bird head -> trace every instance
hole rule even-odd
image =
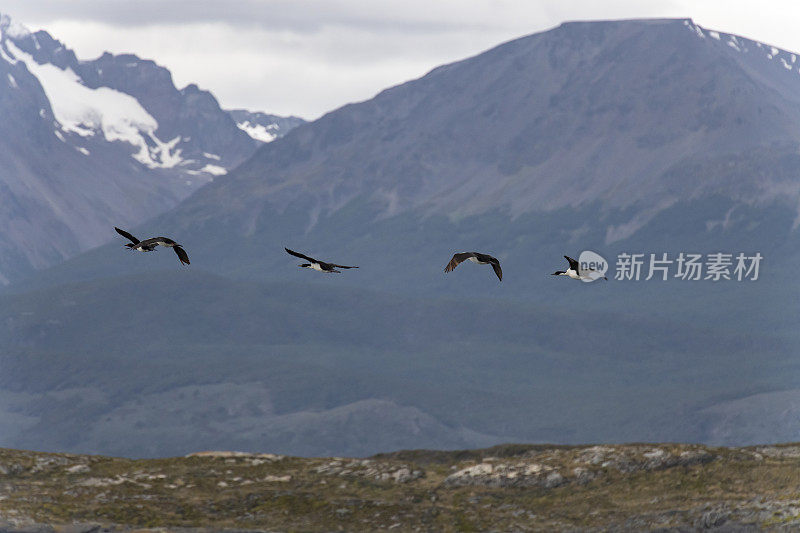
[[[552,274],[553,275],[564,275],[567,273],[564,271],[557,271]]]

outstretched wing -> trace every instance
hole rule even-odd
[[[177,245],[173,247],[173,248],[179,259],[182,265],[183,264],[189,265],[190,263],[188,256],[186,252],[180,245]]]
[[[580,271],[580,267],[579,262],[574,259],[567,256],[563,257],[568,260],[571,269],[572,269],[577,273],[581,272]]]
[[[333,267],[346,269],[359,268],[358,266],[347,266],[335,264],[332,264]]]
[[[463,252],[454,254],[452,258],[445,268],[443,272],[450,272],[456,268],[460,263],[466,260],[471,257],[475,256],[475,252]]]
[[[500,266],[499,261],[495,260],[495,261],[491,263],[494,271],[500,281],[502,281],[502,270]]]
[[[178,246],[176,242],[172,239],[161,236],[159,237],[155,237],[147,240],[155,242],[155,244],[167,247]]]
[[[285,251],[291,255],[308,261],[312,263],[320,263],[319,261],[314,259],[310,257],[297,252],[291,250],[285,247]]]
[[[129,233],[117,227],[115,227],[116,232],[129,240],[134,244],[139,244],[140,241]]]

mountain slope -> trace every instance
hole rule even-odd
[[[176,213],[176,220],[214,202],[219,217],[235,216],[246,233],[257,214],[267,215],[297,201],[309,207],[306,223],[313,227],[315,217],[334,212],[358,197],[374,203],[383,217],[418,209],[461,217],[497,210],[514,215],[599,204],[606,210],[628,210],[626,223],[606,228],[606,244],[622,239],[674,203],[719,193],[734,201],[754,204],[782,199],[794,209],[799,193],[796,181],[797,158],[790,157],[798,139],[800,66],[791,54],[746,39],[704,31],[687,20],[568,23],[553,30],[507,43],[473,58],[436,69],[423,78],[386,90],[371,101],[343,107],[276,143],[264,147],[235,174],[197,194]],[[739,175],[750,162],[763,174]]]
[[[757,335],[696,322],[692,316],[666,319],[600,311],[593,320],[573,320],[576,311],[557,309],[546,301],[516,303],[459,298],[436,299],[391,296],[374,291],[295,282],[263,284],[236,282],[201,272],[165,271],[59,287],[29,294],[0,296],[0,446],[135,456],[180,455],[199,448],[269,449],[275,452],[309,455],[362,455],[410,447],[445,448],[487,445],[511,440],[532,442],[701,441],[714,431],[716,418],[701,410],[747,390],[791,386],[796,361],[769,332]],[[729,432],[724,441],[739,443],[768,438],[767,430],[749,431],[743,423],[741,432]],[[175,258],[154,254],[136,254],[142,261],[159,260],[171,266]],[[563,295],[574,306],[587,297],[586,292]],[[751,358],[757,348],[774,352],[770,358]]]
[[[211,94],[192,85],[178,91],[167,69],[132,55],[112,55],[107,53],[92,61],[79,61],[74,53],[44,31],[32,33],[6,16],[0,15],[0,149],[0,187],[4,192],[0,206],[0,220],[6,229],[0,243],[6,251],[0,261],[0,283],[7,283],[33,268],[43,268],[110,239],[113,225],[133,225],[171,208],[201,185],[226,172],[252,154],[260,143],[241,130]]]

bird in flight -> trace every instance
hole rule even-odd
[[[595,280],[601,277],[605,280],[608,279],[599,272],[592,269],[581,269],[579,262],[574,259],[567,256],[563,256],[569,263],[569,268],[565,271],[557,271],[552,274],[553,275],[567,276],[576,280]]]
[[[126,231],[119,228],[115,227],[115,231],[132,242],[124,245],[129,249],[144,252],[154,251],[157,246],[161,246],[173,248],[181,263],[186,265],[190,264],[189,258],[182,246],[171,239],[164,237],[155,237],[140,241],[135,237]]]
[[[328,273],[341,273],[337,268],[348,269],[360,267],[355,266],[347,266],[324,262],[317,260],[305,255],[286,248],[285,249],[287,253],[293,256],[309,261],[309,263],[300,264],[299,267],[308,268],[321,272]]]
[[[494,271],[500,281],[502,281],[502,271],[498,259],[489,255],[476,252],[464,252],[454,254],[452,258],[443,271],[449,272],[455,269],[462,261],[469,260],[478,264],[491,264]]]

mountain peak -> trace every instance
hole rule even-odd
[[[10,15],[0,14],[0,40],[6,35],[12,38],[21,38],[31,34],[31,31],[25,26],[11,19]]]

